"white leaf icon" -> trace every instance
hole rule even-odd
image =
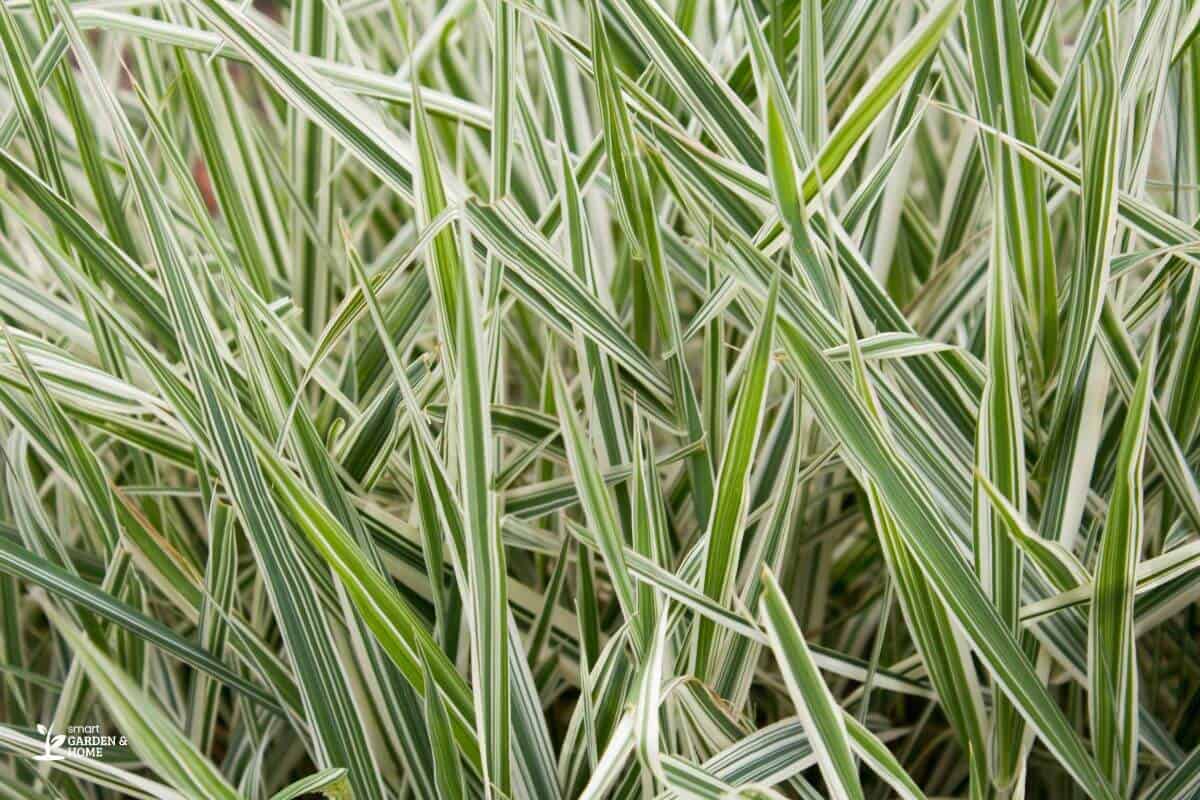
[[[46,735],[47,731],[46,727],[43,724],[39,723],[35,726],[39,734]]]
[[[65,742],[66,738],[65,735],[58,735],[53,737],[50,741],[50,747],[55,748],[59,747]]]

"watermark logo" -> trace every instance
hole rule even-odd
[[[66,734],[57,734],[42,724],[37,724],[36,729],[43,737],[43,753],[33,757],[35,761],[45,762],[60,761],[71,755],[82,758],[102,759],[107,748],[124,748],[128,746],[127,737],[114,735],[103,734],[98,724],[68,726]]]
[[[53,752],[66,742],[66,736],[61,734],[56,735],[49,729],[45,726],[39,723],[36,727],[39,734],[44,737],[43,744],[43,752],[39,755],[34,757],[34,760],[47,762],[52,761],[58,761],[67,758],[64,754]]]

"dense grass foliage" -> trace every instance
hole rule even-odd
[[[1198,0],[266,0],[0,0],[0,796],[7,798],[449,798],[1074,798],[1184,800],[1200,796],[1200,481],[1200,52]]]

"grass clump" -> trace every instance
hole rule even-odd
[[[1075,797],[1185,800],[1200,787],[1195,599],[1200,591],[1200,279],[1196,279],[1200,6],[1184,2],[540,0],[239,4],[218,0],[112,3],[0,0],[0,673],[0,783],[6,796],[93,798],[677,798]],[[115,739],[100,752],[71,741],[79,725]]]

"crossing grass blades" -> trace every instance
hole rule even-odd
[[[229,0],[2,0],[0,29],[0,795],[12,798],[451,798],[1072,798],[1184,800],[1200,793],[1200,483],[1200,44],[1197,0],[303,0],[236,3]],[[86,728],[121,744],[89,749],[71,738]]]

